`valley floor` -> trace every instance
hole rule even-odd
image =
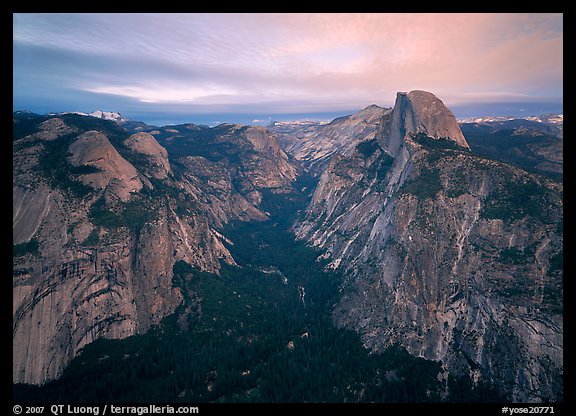
[[[481,384],[473,389],[470,380],[442,376],[441,364],[413,357],[400,347],[393,346],[381,354],[370,354],[356,333],[334,327],[331,314],[342,276],[332,272],[325,272],[316,252],[295,239],[289,228],[298,209],[304,207],[305,199],[269,194],[266,201],[271,218],[266,222],[233,223],[224,232],[233,243],[229,248],[239,267],[223,265],[220,276],[197,271],[181,260],[174,267],[174,284],[181,288],[185,301],[176,311],[147,333],[122,340],[99,339],[86,347],[72,362],[61,378],[42,386],[14,385],[14,402],[112,402],[116,403],[235,402],[445,402],[500,401],[493,389]]]

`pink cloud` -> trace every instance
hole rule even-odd
[[[563,16],[559,14],[300,14],[78,15],[73,19],[51,15],[15,15],[14,41],[23,44],[68,51],[70,57],[77,53],[85,54],[66,67],[53,63],[59,79],[64,78],[68,67],[75,67],[70,83],[86,91],[113,92],[139,101],[173,102],[183,98],[189,101],[210,99],[211,93],[223,106],[228,100],[232,106],[243,99],[281,102],[282,98],[331,105],[335,103],[380,103],[384,100],[392,100],[398,90],[426,89],[445,97],[483,98],[561,96],[563,77]],[[82,67],[86,54],[95,56],[94,61],[109,64],[109,74],[102,63],[97,73],[88,65]],[[160,70],[142,71],[140,62],[147,62]]]

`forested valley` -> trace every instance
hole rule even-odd
[[[382,353],[369,353],[355,332],[334,327],[331,314],[343,276],[336,272],[325,271],[323,262],[318,260],[319,253],[294,238],[289,227],[308,201],[305,195],[266,193],[262,207],[271,214],[269,220],[262,222],[234,222],[223,231],[232,244],[227,246],[239,266],[222,265],[220,275],[201,272],[181,260],[174,265],[174,284],[181,288],[184,301],[173,314],[146,333],[121,340],[99,339],[86,346],[59,378],[40,387],[20,384],[14,385],[14,401],[19,402],[112,402],[116,403],[217,402],[445,402],[498,401],[496,391],[484,384],[474,386],[468,377],[447,376],[439,363],[412,356],[395,344]],[[302,177],[298,189],[311,189],[311,178]]]

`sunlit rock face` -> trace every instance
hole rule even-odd
[[[120,200],[125,201],[129,200],[131,194],[141,190],[143,185],[138,176],[139,174],[135,167],[121,156],[103,133],[96,131],[89,131],[79,136],[69,147],[70,155],[68,159],[71,164],[75,166],[87,165],[95,168],[96,172],[81,175],[80,181],[85,184],[98,190],[106,189],[110,184],[110,189],[114,189],[114,193]]]
[[[168,153],[166,149],[160,145],[152,135],[143,132],[131,135],[125,142],[127,146],[135,152],[142,154],[148,159],[143,167],[150,175],[157,179],[166,179],[172,172],[168,157]]]
[[[348,116],[338,118],[327,124],[302,125],[301,123],[284,123],[276,128],[280,137],[284,143],[284,147],[288,153],[303,164],[311,173],[319,175],[329,162],[334,154],[348,154],[354,151],[355,146],[360,142],[375,137],[383,118],[389,116],[392,109],[383,108],[376,105],[371,105],[356,113]]]

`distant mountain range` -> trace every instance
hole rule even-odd
[[[100,119],[109,120],[117,122],[124,122],[129,120],[125,118],[119,113],[115,112],[109,112],[98,110],[96,110],[91,113],[75,112],[51,113],[50,115],[74,114],[85,116],[95,117]]]
[[[563,124],[563,114],[546,114],[544,115],[537,115],[521,117],[503,116],[490,116],[470,117],[458,120],[459,123],[489,123],[502,122],[514,120],[522,120],[535,121],[540,123],[555,124]]]
[[[480,116],[461,118],[457,120],[459,124],[489,124],[496,125],[499,123],[505,123],[500,125],[505,126],[507,122],[513,121],[517,123],[520,121],[531,121],[548,125],[558,126],[561,129],[563,125],[563,114],[540,114],[536,115],[529,115],[521,117],[507,116]],[[293,121],[271,121],[267,127],[278,133],[288,133],[298,135],[298,131],[304,132],[308,128],[314,128],[320,125],[332,123],[328,121],[295,120]],[[68,114],[75,114],[94,117],[102,119],[114,121],[120,123],[126,123],[131,122],[143,127],[148,125],[144,122],[131,120],[123,116],[119,112],[96,110],[90,113],[76,112],[52,113],[49,115]],[[366,111],[373,106],[370,106],[361,111]],[[17,111],[17,113],[25,113],[28,111]],[[152,128],[157,126],[150,125]]]

